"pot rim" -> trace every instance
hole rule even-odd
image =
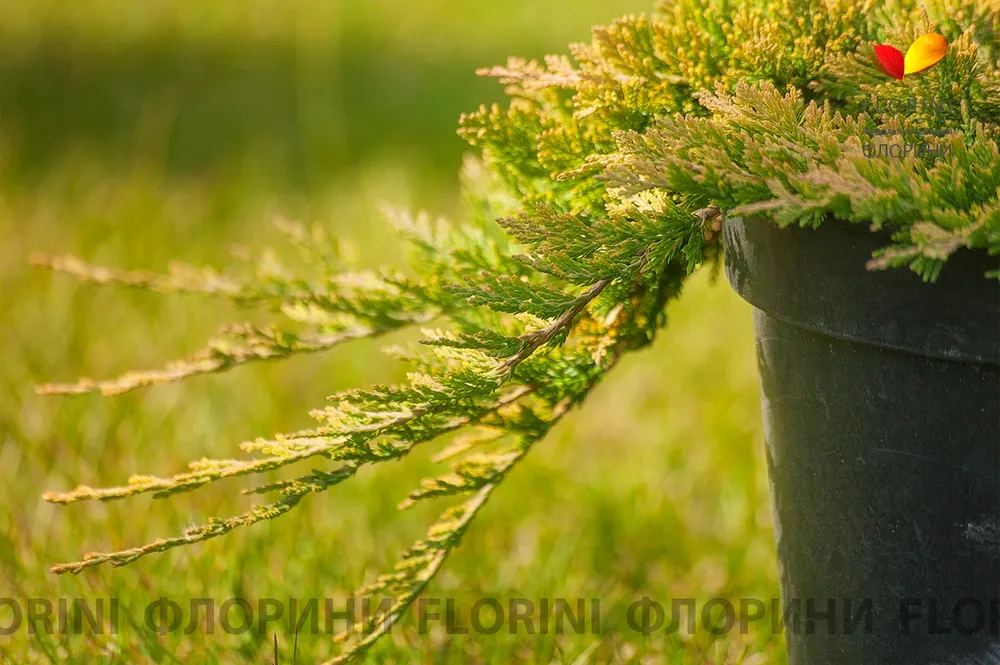
[[[792,226],[781,229],[767,217],[734,217],[725,219],[723,238],[727,278],[736,292],[750,304],[777,319],[827,336],[931,358],[1000,366],[1000,280],[985,278],[985,272],[1000,269],[1000,257],[962,248],[947,260],[936,283],[927,283],[907,268],[873,272],[865,267],[873,252],[889,243],[889,233],[866,231],[854,224],[833,220],[814,229]]]

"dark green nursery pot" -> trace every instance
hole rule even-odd
[[[724,234],[728,281],[753,306],[768,466],[783,604],[793,612],[784,629],[791,665],[952,665],[1000,663],[1000,281],[983,276],[998,267],[998,258],[963,250],[949,259],[936,283],[926,284],[910,270],[868,271],[865,263],[888,238],[845,223],[829,221],[816,230],[777,227],[765,219],[727,219]]]

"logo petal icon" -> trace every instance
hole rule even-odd
[[[942,35],[934,33],[929,33],[920,37],[911,45],[906,54],[904,71],[906,75],[917,73],[926,70],[943,59],[947,51],[948,43]]]
[[[877,61],[884,73],[897,79],[904,79],[905,62],[903,53],[894,47],[887,45],[874,45],[874,50]]]

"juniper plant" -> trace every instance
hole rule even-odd
[[[41,264],[93,283],[127,285],[151,291],[194,293],[272,312],[271,326],[232,325],[195,354],[159,370],[132,372],[107,380],[41,386],[43,393],[111,395],[262,360],[325,350],[346,342],[414,326],[426,327],[419,345],[389,350],[414,368],[404,383],[363,388],[332,396],[328,407],[313,411],[316,427],[241,444],[243,458],[198,460],[177,476],[133,476],[125,486],[46,493],[48,501],[113,500],[147,492],[160,499],[229,478],[285,469],[307,460],[322,467],[247,491],[268,498],[246,513],[188,528],[183,535],[118,552],[96,553],[53,569],[60,573],[131,563],[146,555],[202,541],[288,513],[303,500],[349,480],[360,467],[405,458],[414,447],[455,434],[437,459],[447,466],[401,500],[402,509],[430,499],[450,498],[454,503],[388,572],[358,592],[391,596],[392,608],[336,637],[344,646],[333,664],[359,657],[385,632],[433,578],[497,486],[557,422],[581,402],[623,355],[649,345],[665,323],[665,308],[696,269],[719,258],[718,234],[726,214],[767,214],[779,223],[813,225],[836,219],[893,230],[890,244],[871,267],[907,265],[932,280],[947,256],[961,246],[1000,252],[1000,117],[1000,1],[932,0],[920,9],[913,0],[664,0],[648,15],[629,16],[594,30],[592,42],[571,46],[571,54],[533,62],[517,59],[483,72],[505,83],[511,102],[463,116],[459,131],[480,153],[463,171],[467,211],[462,225],[389,210],[389,218],[412,251],[406,268],[356,272],[343,260],[336,241],[317,229],[283,225],[308,270],[295,272],[266,253],[240,269],[218,271],[179,267],[166,274],[111,270],[70,257],[38,259]],[[933,118],[871,113],[865,98],[957,97],[934,144],[948,147],[946,158],[923,155],[896,160],[870,159],[862,147],[866,130],[931,129]],[[898,81],[882,76],[869,62],[874,42],[904,45],[928,29],[938,31],[953,43],[948,58],[928,73]]]

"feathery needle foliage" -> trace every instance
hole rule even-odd
[[[430,582],[489,497],[537,442],[587,394],[624,354],[649,345],[665,323],[665,307],[693,271],[719,257],[718,237],[726,214],[766,214],[779,224],[864,223],[892,235],[871,268],[907,266],[931,280],[960,246],[1000,253],[1000,47],[1000,1],[932,0],[921,7],[911,0],[662,0],[651,14],[625,17],[594,31],[592,41],[538,63],[517,59],[483,72],[506,84],[511,103],[462,116],[460,132],[482,155],[466,163],[467,220],[463,226],[389,210],[388,215],[413,252],[407,269],[354,272],[322,230],[282,225],[301,252],[306,273],[298,274],[267,254],[229,273],[180,266],[163,275],[95,267],[72,257],[37,260],[40,264],[96,284],[120,284],[163,293],[194,293],[272,312],[272,325],[233,324],[201,351],[158,370],[128,373],[116,379],[41,386],[40,392],[116,394],[263,360],[326,350],[336,345],[413,326],[428,326],[419,345],[389,351],[413,367],[405,382],[353,390],[331,397],[329,405],[312,413],[316,427],[241,444],[245,459],[201,459],[176,476],[133,476],[125,486],[46,493],[49,502],[110,501],[147,492],[160,499],[230,478],[280,470],[307,459],[330,466],[247,491],[274,499],[240,515],[189,528],[182,536],[54,567],[55,572],[77,572],[106,563],[121,566],[153,553],[206,540],[287,513],[307,497],[349,480],[364,465],[403,459],[415,446],[461,433],[437,458],[448,467],[403,498],[400,508],[440,497],[456,501],[390,571],[357,593],[389,595],[392,608],[337,637],[343,648],[334,664],[359,657],[386,632]],[[947,59],[926,73],[899,81],[882,76],[869,61],[873,42],[905,43],[933,29],[952,43]],[[871,158],[865,151],[866,137],[884,135],[898,143],[914,133],[937,152],[896,159]],[[953,98],[944,111],[898,115],[872,110],[874,101]]]

